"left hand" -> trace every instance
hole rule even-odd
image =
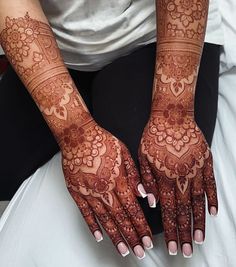
[[[196,243],[202,243],[205,236],[205,192],[207,195],[209,211],[212,215],[216,215],[218,207],[216,186],[214,177],[212,155],[209,147],[201,131],[194,120],[193,112],[188,112],[182,104],[174,103],[170,104],[161,98],[159,108],[152,112],[149,121],[144,130],[139,149],[139,158],[142,177],[142,182],[148,195],[149,205],[156,201],[160,200],[161,210],[166,243],[172,255],[177,253],[177,241],[179,236],[181,247],[185,257],[191,256],[192,252],[191,217],[191,212],[193,215],[193,222],[194,238]]]

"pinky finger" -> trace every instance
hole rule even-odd
[[[204,183],[207,197],[208,201],[208,210],[211,215],[217,215],[218,210],[218,206],[217,191],[215,179],[213,169],[213,162],[212,155],[210,152],[210,155],[206,161],[205,164],[203,173],[204,177]]]
[[[80,196],[79,193],[73,192],[72,193],[70,189],[70,192],[77,205],[89,228],[91,232],[95,238],[97,242],[99,242],[103,240],[103,237],[102,230],[98,223],[94,213],[87,201]]]

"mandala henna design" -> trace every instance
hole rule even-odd
[[[140,238],[146,235],[151,236],[151,231],[147,223],[142,210],[132,190],[132,182],[126,177],[128,176],[122,155],[124,146],[120,141],[105,130],[92,121],[82,127],[78,127],[74,124],[67,128],[65,128],[60,137],[62,150],[62,159],[63,171],[65,175],[67,186],[72,195],[78,195],[89,202],[98,218],[104,225],[105,229],[111,238],[114,244],[121,241],[120,233],[118,235],[118,228],[121,232],[132,249],[138,244],[141,245]],[[110,220],[115,221],[110,229],[108,221]],[[99,207],[106,211],[102,217]],[[129,167],[134,165],[130,158]],[[106,216],[107,220],[103,217]]]
[[[159,0],[156,1],[157,9],[157,49],[155,75],[153,89],[153,100],[150,118],[144,130],[139,149],[139,159],[141,167],[142,182],[147,192],[154,194],[160,201],[166,243],[179,240],[182,248],[183,243],[192,244],[191,227],[191,214],[193,214],[193,228],[202,230],[205,237],[205,192],[208,199],[208,207],[214,206],[218,208],[216,187],[213,170],[213,163],[211,151],[201,131],[194,120],[194,101],[195,89],[205,33],[208,4],[208,0]]]
[[[152,237],[151,230],[147,223],[142,210],[136,198],[137,186],[139,179],[135,165],[125,145],[95,122],[91,116],[63,62],[52,31],[48,24],[31,18],[28,13],[24,17],[16,18],[7,17],[5,21],[5,27],[0,34],[0,42],[9,60],[39,108],[56,139],[62,151],[62,166],[68,190],[78,206],[92,233],[97,230],[101,230],[97,222],[99,220],[111,239],[115,246],[120,242],[128,243],[132,249],[138,244],[142,246],[141,239],[144,235]]]

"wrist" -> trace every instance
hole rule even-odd
[[[84,124],[78,123],[76,121],[69,124],[63,129],[57,137],[57,142],[61,149],[62,150],[70,144],[70,146],[76,148],[78,145],[78,143],[82,143],[84,139],[83,136],[86,130],[87,129],[96,124],[96,123],[92,117],[90,116],[87,121],[84,121]]]
[[[190,118],[194,118],[194,101],[193,94],[183,94],[182,97],[177,98],[165,92],[160,92],[157,90],[153,99],[152,103],[151,112],[151,116],[158,117],[162,116],[167,118],[172,117],[183,117],[187,116]]]

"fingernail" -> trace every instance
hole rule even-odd
[[[148,248],[148,250],[153,248],[153,244],[151,238],[148,236],[144,236],[142,239],[144,245],[147,250]]]
[[[95,238],[97,242],[99,242],[103,240],[103,237],[100,231],[96,230],[94,233]]]
[[[128,255],[130,253],[126,245],[122,242],[120,242],[117,246],[118,249],[122,256],[124,257]]]
[[[169,255],[177,255],[177,243],[174,241],[170,241],[168,244]]]
[[[145,190],[142,184],[139,184],[138,186],[138,190],[141,195],[143,198],[147,197],[146,191]]]
[[[200,230],[196,230],[194,233],[194,242],[199,245],[202,245],[203,243],[203,232]]]
[[[153,194],[149,194],[148,197],[149,206],[152,208],[155,208],[156,206],[156,200]]]
[[[215,217],[217,216],[217,209],[215,207],[211,207],[210,212],[211,215]]]
[[[186,243],[185,245],[184,243],[182,249],[184,258],[191,258],[192,256],[192,249],[190,244]]]
[[[137,245],[134,249],[135,254],[137,257],[137,258],[141,260],[142,259],[145,257],[145,253],[143,249],[140,245]]]

